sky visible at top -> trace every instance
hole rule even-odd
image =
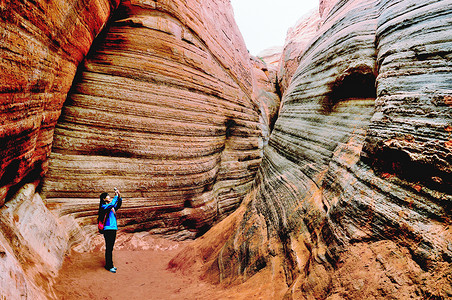
[[[252,55],[257,55],[263,50],[275,46],[283,46],[289,28],[294,26],[300,18],[310,11],[318,6],[319,0],[230,0],[234,10],[235,20],[245,41],[247,48]]]

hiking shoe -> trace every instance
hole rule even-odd
[[[111,268],[107,270],[113,273],[116,273],[116,268],[112,267],[113,268]]]
[[[117,270],[117,267],[113,267],[113,269]]]

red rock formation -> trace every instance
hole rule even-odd
[[[48,199],[47,206],[76,217],[90,216],[87,221],[91,223],[96,211],[98,194],[111,183],[122,188],[124,196],[129,197],[122,210],[121,223],[132,228],[154,228],[158,231],[192,229],[198,230],[216,218],[220,219],[236,207],[249,188],[260,160],[260,133],[257,104],[253,98],[253,78],[246,49],[234,22],[228,2],[203,3],[193,0],[188,6],[185,1],[133,2],[125,1],[113,24],[96,43],[77,78],[57,128],[49,175],[43,189],[47,196],[97,197],[94,201],[83,199]],[[94,39],[118,4],[106,2],[24,2],[1,6],[2,52],[1,112],[0,187],[1,219],[0,230],[2,274],[10,274],[1,278],[1,295],[13,298],[23,295],[36,298],[49,290],[53,275],[58,269],[70,238],[76,240],[80,230],[75,223],[61,228],[44,206],[39,196],[19,189],[24,183],[38,179],[46,172],[56,124],[79,63],[88,52]],[[122,181],[126,176],[131,184]]]
[[[202,243],[213,239],[209,232],[194,247],[208,264],[205,275],[217,281],[230,282],[246,280],[263,269],[270,269],[276,281],[284,273],[287,286],[285,297],[289,299],[392,298],[430,298],[445,299],[451,297],[452,235],[449,224],[451,217],[451,151],[450,146],[451,107],[447,104],[451,95],[450,82],[452,72],[450,61],[451,26],[446,20],[450,17],[451,3],[434,1],[415,3],[411,1],[350,1],[339,1],[324,13],[317,34],[301,57],[299,65],[282,100],[282,107],[264,155],[256,183],[256,189],[231,225],[219,224],[225,230],[213,233],[225,241],[213,246]],[[184,252],[172,262],[174,267],[188,253]]]
[[[71,225],[67,228],[48,211],[39,195],[34,192],[36,183],[24,186],[25,183],[40,179],[47,169],[47,160],[52,145],[54,128],[79,63],[88,52],[94,38],[103,27],[113,9],[118,5],[118,1],[75,1],[1,1],[0,6],[0,34],[1,38],[0,61],[0,239],[0,298],[9,299],[45,299],[44,294],[51,295],[52,278],[61,266],[71,229],[77,229]],[[9,200],[5,206],[5,200]]]
[[[243,205],[172,261],[171,267],[188,266],[198,259],[204,263],[205,277],[224,284],[244,281],[264,269],[276,284],[274,294],[292,298],[336,299],[341,298],[450,298],[452,269],[451,194],[451,70],[450,1],[371,0],[321,1],[319,29],[301,55],[296,71],[287,76],[283,104],[268,143],[252,190],[252,183],[260,157],[260,125],[270,123],[272,102],[261,99],[260,92],[274,93],[265,79],[265,66],[257,61],[252,66],[226,1],[125,1],[104,35],[98,40],[80,70],[55,131],[54,147],[43,192],[49,197],[45,202],[35,192],[35,184],[25,186],[12,198],[13,191],[45,173],[54,128],[78,65],[115,5],[104,2],[21,2],[1,4],[2,60],[0,158],[0,294],[9,298],[44,298],[70,239],[80,238],[80,224],[92,231],[99,191],[118,185],[127,197],[120,220],[129,230],[148,229],[153,232],[179,231],[179,235],[192,236],[233,210],[245,196]],[[43,203],[61,215],[70,215],[56,220]]]
[[[318,8],[313,10],[300,19],[295,26],[289,29],[287,35],[278,70],[278,79],[279,89],[283,95],[291,81],[292,77],[297,69],[300,62],[301,57],[306,50],[306,49],[310,44],[312,39],[316,36],[320,23],[320,17]]]
[[[92,225],[96,212],[99,192],[117,185],[127,198],[121,210],[121,224],[130,230],[149,229],[153,232],[176,232],[180,235],[192,236],[203,230],[215,220],[223,218],[238,205],[249,189],[261,158],[261,131],[259,121],[259,104],[254,95],[254,77],[244,43],[233,20],[232,10],[228,1],[203,2],[195,1],[124,1],[108,27],[92,46],[93,41],[119,3],[97,1],[44,3],[23,1],[6,6],[0,3],[2,38],[2,83],[0,153],[0,213],[1,269],[10,275],[1,277],[1,294],[13,298],[23,295],[39,299],[48,288],[69,242],[83,237],[72,217],[76,217],[81,225]],[[53,220],[34,188],[48,169],[50,155],[50,170],[42,187],[46,205],[65,217]],[[33,182],[33,192],[19,188],[28,182]],[[78,65],[91,48],[90,53],[82,66]],[[74,80],[77,67],[80,71]]]
[[[264,140],[264,144],[266,144],[278,115],[280,104],[280,96],[277,87],[277,70],[280,56],[280,52],[275,53],[274,51],[270,51],[269,56],[259,57],[252,57],[251,61],[253,68],[255,81],[254,85],[255,89],[255,94],[259,104],[260,114],[260,121],[262,133]]]
[[[118,1],[72,1],[9,1],[0,3],[0,28],[2,39],[0,71],[0,113],[2,117],[0,123],[0,207],[2,206],[10,188],[17,189],[16,185],[23,180],[28,181],[38,178],[45,173],[53,139],[53,131],[75,74],[77,66],[87,53],[94,38],[104,25],[108,18],[112,9],[118,5]]]
[[[49,205],[64,214],[70,213],[81,217],[80,222],[94,224],[99,194],[105,190],[110,191],[117,185],[126,199],[120,212],[121,224],[128,230],[148,230],[161,233],[175,233],[179,236],[193,236],[209,227],[216,220],[221,219],[237,207],[250,187],[261,159],[261,131],[259,125],[258,105],[253,95],[253,77],[246,48],[232,17],[232,9],[226,1],[209,2],[207,6],[201,1],[160,1],[156,2],[136,1],[123,1],[118,9],[113,21],[84,62],[66,103],[56,129],[49,170],[44,181],[43,192]]]

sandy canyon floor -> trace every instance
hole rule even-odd
[[[96,300],[135,299],[271,299],[272,292],[268,288],[269,282],[264,279],[269,277],[261,273],[253,280],[244,284],[231,287],[226,287],[209,283],[200,279],[200,272],[194,271],[187,272],[168,270],[168,262],[190,242],[177,242],[150,236],[119,235],[116,242],[114,253],[114,262],[118,270],[116,274],[110,273],[104,269],[104,254],[103,241],[100,235],[93,242],[94,247],[87,252],[80,252],[74,251],[65,258],[64,264],[55,283],[55,291],[58,299],[68,300],[73,299],[92,299]]]

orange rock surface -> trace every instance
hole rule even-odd
[[[279,88],[282,95],[287,90],[292,78],[298,67],[301,57],[311,43],[311,40],[316,36],[320,23],[319,8],[313,10],[298,20],[297,24],[296,24],[288,30],[284,47],[278,67],[278,80]]]
[[[451,25],[444,20],[450,17],[450,2],[432,1],[415,3],[411,1],[351,1],[322,1],[317,29],[307,24],[292,39],[303,40],[305,29],[312,38],[296,56],[299,61],[296,69],[284,70],[293,74],[284,92],[278,118],[265,148],[263,160],[257,175],[255,186],[245,204],[228,219],[233,225],[220,224],[173,259],[174,266],[185,265],[191,252],[202,253],[199,258],[204,264],[204,274],[214,282],[240,283],[271,269],[269,280],[279,281],[283,273],[286,290],[284,299],[384,299],[431,298],[446,299],[452,297],[451,283],[452,239],[450,227],[451,213],[451,150],[446,146],[450,138],[451,110],[445,100],[452,94],[447,82],[452,78],[450,38]],[[293,48],[289,38],[284,54]],[[215,243],[214,236],[226,241]]]
[[[82,223],[94,223],[99,193],[118,187],[126,201],[119,212],[122,226],[131,231],[142,230],[192,237],[210,227],[215,221],[223,218],[238,206],[251,185],[261,159],[262,142],[257,100],[253,96],[252,74],[247,51],[232,17],[230,4],[220,1],[205,6],[199,0],[188,3],[176,1],[149,2],[143,1],[124,1],[120,5],[111,22],[81,66],[56,128],[48,172],[44,181],[42,190],[49,206],[64,214],[70,213],[78,217]]]
[[[52,286],[67,250],[75,244],[78,252],[92,250],[99,193],[117,186],[125,198],[118,215],[122,231],[158,233],[174,239],[197,238],[168,263],[175,272],[194,270],[204,280],[263,298],[263,293],[248,291],[263,286],[272,299],[347,299],[378,298],[451,299],[452,242],[451,219],[452,187],[451,106],[451,1],[428,0],[321,0],[318,10],[300,20],[289,33],[279,64],[273,55],[250,59],[234,20],[229,0],[138,0],[110,2],[100,0],[48,2],[23,0],[0,3],[0,59],[0,295],[6,299],[57,297]],[[148,233],[137,233],[131,238],[140,245]]]
[[[2,255],[7,258],[0,268],[10,275],[1,277],[2,294],[13,298],[21,294],[36,298],[49,291],[53,277],[60,266],[66,249],[75,242],[90,244],[85,233],[94,234],[99,194],[116,186],[121,189],[125,202],[119,213],[120,226],[129,231],[146,230],[156,233],[172,234],[174,238],[194,237],[235,209],[249,190],[261,159],[262,138],[259,104],[254,91],[254,75],[243,40],[235,24],[229,2],[173,1],[113,1],[36,2],[22,1],[7,6],[1,5],[2,60],[0,113],[2,117],[0,142],[0,205],[2,220],[0,224]],[[28,203],[21,188],[28,182],[38,188],[45,201]],[[16,206],[23,208],[25,217],[8,212]],[[46,228],[52,228],[55,221],[54,240],[48,240]],[[38,280],[37,273],[49,278],[48,283]],[[42,198],[33,190],[31,198]]]
[[[17,191],[16,185],[22,181],[30,181],[42,177],[47,169],[47,161],[53,141],[54,128],[71,85],[78,65],[88,52],[95,37],[101,30],[119,1],[74,1],[53,2],[41,1],[9,1],[0,5],[0,27],[2,38],[0,69],[0,116],[0,207],[5,200],[11,187]]]

